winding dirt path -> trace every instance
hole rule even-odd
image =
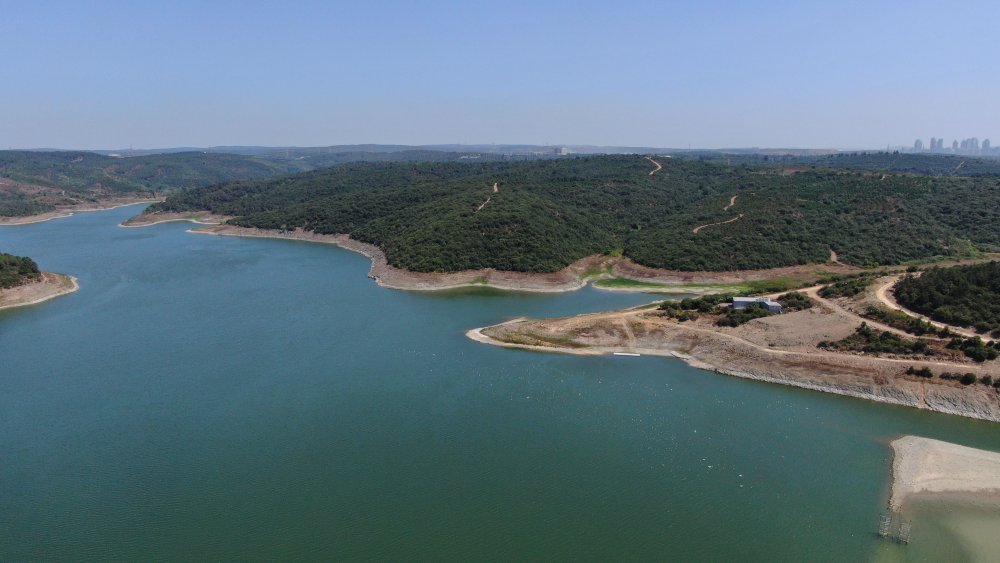
[[[488,204],[492,201],[492,194],[481,204],[479,205],[474,213],[478,213],[481,210]],[[499,182],[495,182],[492,188],[492,193],[495,194],[499,192],[498,183]]]
[[[618,320],[623,329],[626,336],[628,340],[628,346],[632,349],[636,348],[636,338],[631,328],[629,319],[623,314]]]
[[[901,330],[871,319],[868,319],[840,305],[834,301],[820,296],[819,291],[827,284],[820,284],[804,288],[785,291],[764,295],[762,297],[773,300],[789,293],[796,292],[804,294],[819,304],[821,308],[838,315],[847,317],[860,324],[863,322],[874,328],[908,338],[920,338]]]
[[[903,337],[910,338],[919,338],[904,331],[874,320],[863,317],[854,312],[843,307],[831,300],[825,298],[819,295],[819,291],[825,285],[817,285],[797,291],[806,295],[819,303],[824,307],[837,313],[843,315],[850,317],[859,323],[867,323],[868,326]]]
[[[818,359],[827,359],[835,362],[846,358],[863,359],[870,362],[897,365],[913,365],[916,361],[921,365],[925,365],[954,370],[967,370],[970,364],[907,358],[897,358],[865,356],[819,350],[806,352],[802,351],[777,349],[750,341],[738,335],[712,329],[695,326],[682,326],[683,331],[694,333],[700,333],[746,346],[763,354],[779,357],[796,358],[811,361]],[[643,348],[635,346],[631,341],[628,349],[621,344],[599,346],[589,345],[584,348],[576,348],[554,345],[536,345],[504,342],[481,332],[492,327],[487,326],[467,331],[466,336],[479,342],[510,348],[515,348],[580,355],[600,355],[612,353],[616,351],[637,352],[646,355],[679,357],[675,352],[657,348]],[[606,319],[613,322],[620,321],[627,324],[629,318],[643,314],[641,308],[614,312],[579,315],[574,318]],[[520,324],[545,323],[546,320],[519,318],[502,324],[516,325]],[[862,318],[872,327],[873,322]]]
[[[656,168],[650,172],[649,173],[650,176],[654,175],[654,174],[662,169],[662,165],[661,164],[650,157],[644,157],[656,166]]]
[[[717,226],[726,224],[731,223],[743,218],[744,214],[741,213],[737,216],[731,219],[725,221],[714,223],[702,225],[696,227],[692,229],[692,233],[696,234],[703,229],[707,227]]]
[[[964,328],[958,327],[935,321],[908,309],[899,304],[891,293],[892,287],[900,280],[902,276],[898,275],[892,277],[877,289],[876,293],[876,297],[882,304],[891,309],[902,312],[910,316],[929,323],[938,328],[946,328],[953,332],[969,338],[977,336],[975,332]]]
[[[837,253],[831,248],[830,251],[830,255],[829,262],[833,264],[844,265],[843,263],[839,261],[839,257]]]
[[[735,196],[732,196],[729,202],[729,204],[724,207],[723,210],[724,211],[728,210],[735,205],[738,195],[733,195]]]

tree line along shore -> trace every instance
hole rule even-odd
[[[598,156],[559,160],[477,163],[354,163],[295,175],[255,181],[235,182],[175,193],[149,209],[149,213],[207,213],[227,217],[228,225],[272,231],[303,231],[324,235],[344,235],[382,249],[390,265],[413,272],[440,273],[487,269],[533,273],[554,273],[590,255],[622,256],[643,267],[690,272],[720,272],[769,269],[827,262],[833,255],[842,264],[862,268],[942,257],[972,257],[1000,248],[1000,232],[990,227],[1000,218],[1000,176],[969,177],[871,173],[865,170],[728,166],[717,162],[661,158],[663,168],[650,176],[651,162],[639,156]]]

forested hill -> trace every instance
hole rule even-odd
[[[941,176],[1000,176],[1000,158],[984,158],[945,154],[884,152],[848,152],[825,155],[732,154],[719,151],[695,151],[678,153],[680,158],[760,167],[821,168],[856,170],[865,170],[875,173],[899,173]]]
[[[320,233],[345,233],[385,249],[391,264],[416,271],[448,271],[483,268],[536,272],[554,271],[593,253],[621,253],[644,265],[690,271],[752,269],[826,261],[833,249],[844,262],[859,265],[891,264],[938,255],[956,255],[996,249],[1000,243],[1000,178],[937,177],[826,170],[800,172],[659,157],[663,169],[651,175],[654,164],[641,156],[599,156],[530,162],[352,164],[263,181],[236,182],[173,195],[152,211],[206,210],[235,217],[233,224],[272,229],[302,228]]]
[[[240,179],[259,179],[298,170],[294,167],[252,157],[198,152],[148,155],[131,158],[118,158],[87,152],[0,151],[0,215],[13,216],[49,211],[60,205],[93,201],[103,198],[155,193],[168,190],[192,188]]]
[[[491,158],[495,156],[420,150],[385,152],[350,151],[346,152],[317,150],[292,158],[281,153],[262,155],[243,155],[212,152],[182,152],[125,157],[113,157],[90,152],[56,151],[0,151],[0,216],[22,216],[50,211],[61,205],[91,202],[110,197],[157,194],[239,180],[253,180],[355,161],[459,161]]]
[[[0,289],[4,289],[18,286],[39,279],[41,274],[37,265],[31,258],[16,256],[4,253],[0,253]]]
[[[942,322],[955,325],[973,327],[980,332],[992,331],[995,336],[1000,336],[1000,261],[981,264],[929,269],[918,277],[907,276],[896,285],[895,294],[898,301],[909,308]]]

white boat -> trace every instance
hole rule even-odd
[[[613,352],[613,355],[619,356],[623,356],[638,357],[641,355],[637,353],[619,352]]]

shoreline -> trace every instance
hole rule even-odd
[[[76,277],[67,275],[48,272],[42,272],[42,279],[38,281],[8,289],[0,290],[0,311],[39,304],[52,299],[78,291],[80,287]]]
[[[61,207],[49,212],[29,216],[11,217],[0,217],[0,226],[15,226],[35,224],[48,221],[70,217],[77,213],[104,211],[141,204],[148,204],[163,201],[163,198],[134,200],[129,198],[111,199],[92,203]]]
[[[928,367],[935,371],[970,372],[1000,378],[999,366],[908,358],[884,357],[819,351],[806,340],[827,335],[807,334],[815,328],[840,323],[834,330],[853,331],[853,322],[834,319],[831,313],[790,313],[772,319],[772,323],[734,329],[709,328],[663,320],[652,311],[639,308],[620,312],[590,314],[547,320],[516,319],[495,325],[466,331],[467,338],[483,344],[541,352],[592,356],[634,354],[677,358],[696,368],[737,377],[995,422],[1000,422],[1000,394],[987,385],[962,386],[953,382],[930,381],[904,374],[907,366]],[[792,315],[808,315],[788,325]],[[779,334],[783,327],[794,334]]]
[[[488,269],[435,273],[413,272],[390,265],[384,252],[376,246],[356,240],[345,234],[325,235],[303,230],[283,231],[233,226],[224,224],[230,217],[195,211],[187,213],[169,213],[140,215],[121,223],[121,227],[141,227],[172,222],[189,222],[205,226],[187,231],[196,234],[289,240],[329,244],[364,255],[372,261],[368,277],[384,288],[415,291],[437,291],[479,287],[510,291],[549,293],[575,291],[590,285],[597,290],[655,294],[679,294],[702,295],[724,291],[730,285],[793,276],[814,277],[836,273],[854,273],[862,270],[856,267],[824,263],[759,270],[724,272],[691,272],[657,269],[639,265],[626,258],[598,255],[585,257],[556,272],[544,273],[528,273]],[[612,278],[620,278],[661,285],[630,287],[605,287],[591,282]]]
[[[968,447],[918,436],[902,436],[891,443],[893,454],[891,490],[889,508],[896,513],[905,510],[911,500],[935,497],[951,497],[956,498],[966,495],[974,495],[980,500],[1000,501],[1000,453]]]

